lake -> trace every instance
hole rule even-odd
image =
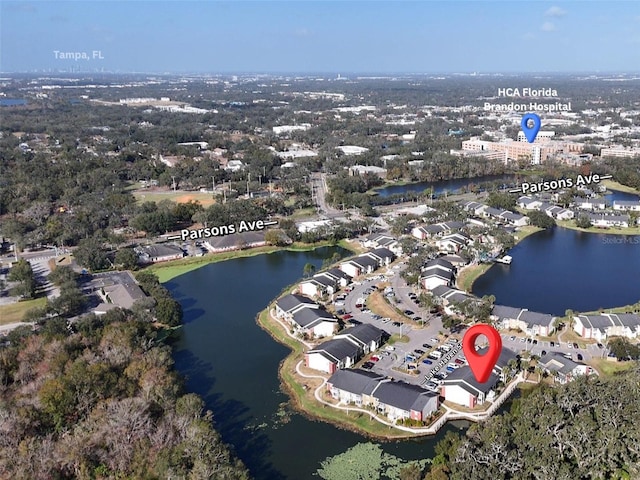
[[[461,189],[465,189],[471,185],[480,185],[492,182],[503,182],[507,184],[515,183],[516,175],[498,175],[496,176],[486,176],[474,178],[467,178],[448,180],[433,182],[420,182],[401,185],[391,185],[374,190],[380,197],[386,197],[398,194],[403,194],[408,192],[421,193],[427,189],[434,188],[434,194],[455,193]]]
[[[526,238],[507,253],[513,257],[512,265],[495,264],[473,284],[473,293],[479,296],[493,294],[496,298],[496,303],[556,315],[563,315],[567,309],[583,312],[632,304],[640,301],[640,236],[631,236],[596,234],[555,227],[551,230],[539,232]]]
[[[305,252],[283,251],[211,264],[178,277],[164,284],[184,308],[184,325],[173,347],[177,370],[186,377],[186,390],[200,394],[214,414],[215,426],[226,443],[231,445],[257,480],[310,479],[326,458],[343,452],[360,442],[367,441],[363,436],[339,429],[327,423],[313,421],[284,407],[289,397],[280,390],[277,372],[280,363],[291,351],[274,340],[256,324],[256,315],[287,286],[301,279],[304,265],[309,262],[318,267],[335,252],[345,255],[350,253],[340,248],[327,247]],[[419,440],[383,443],[383,450],[407,460],[433,457],[435,444],[449,430],[457,430],[468,425],[465,421],[447,424],[437,435]],[[287,423],[281,419],[290,417]]]

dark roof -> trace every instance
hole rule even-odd
[[[513,307],[498,305],[494,305],[492,311],[492,315],[493,315],[501,319],[517,319],[521,313],[522,309]]]
[[[351,276],[344,272],[338,268],[332,268],[326,271],[325,273],[326,273],[333,276],[344,279],[349,280],[351,279]]]
[[[426,269],[423,273],[422,278],[426,278],[437,277],[444,279],[448,281],[452,280],[453,276],[454,276],[452,271],[446,270],[439,266],[433,266]]]
[[[324,275],[325,274],[318,274],[316,275],[315,275],[310,279],[305,282],[301,282],[303,283],[310,282],[314,282],[321,285],[326,287],[335,285],[336,281],[329,277]]]
[[[153,245],[148,245],[141,247],[144,253],[151,257],[155,257],[172,256],[178,254],[184,255],[184,253],[182,249],[176,245],[166,244],[155,244]]]
[[[330,355],[330,356],[339,360],[343,360],[349,357],[355,357],[359,354],[359,350],[357,346],[351,342],[345,339],[337,338],[339,339],[334,339],[324,342],[308,352],[309,353],[320,353],[325,352]]]
[[[508,365],[509,361],[517,359],[517,354],[511,350],[503,347],[500,354],[499,358],[496,362],[496,366],[502,369]],[[480,355],[484,355],[487,351],[489,347],[482,347],[476,352]]]
[[[293,319],[300,327],[305,328],[309,327],[321,321],[337,322],[337,319],[327,312],[319,309],[304,308],[293,314]]]
[[[365,267],[369,266],[377,268],[378,267],[378,263],[376,260],[369,256],[365,254],[364,254],[349,260],[359,266]]]
[[[576,368],[583,364],[575,362],[572,360],[563,356],[560,352],[550,352],[540,358],[539,363],[544,366],[547,370],[551,370],[560,372],[564,374],[569,374]]]
[[[613,326],[613,323],[610,318],[604,315],[578,315],[583,324],[588,327],[598,329],[602,329],[607,328]]]
[[[551,324],[554,317],[549,314],[545,314],[531,311],[527,310],[523,310],[520,316],[520,320],[522,320],[528,324],[535,325],[540,325],[547,326]]]
[[[440,297],[444,297],[448,292],[455,290],[450,287],[444,285],[440,285],[431,290],[431,293],[435,296]]]
[[[451,262],[448,261],[440,257],[429,261],[425,264],[425,268],[427,268],[433,266],[440,266],[450,270],[451,270],[455,269]]]
[[[478,382],[472,372],[469,366],[463,366],[450,373],[442,383],[445,387],[449,385],[460,385],[472,394],[476,395],[480,392],[486,394],[493,388],[498,381],[498,377],[492,373],[486,383],[482,383]]]
[[[426,398],[438,395],[416,385],[412,385],[404,382],[394,381],[380,383],[375,390],[374,395],[381,403],[388,405],[407,411],[411,411],[419,396],[424,394]]]
[[[383,334],[382,330],[370,324],[364,323],[351,328],[350,328],[341,333],[347,334],[352,336],[364,343],[368,344],[373,341],[379,341]]]
[[[336,371],[326,382],[341,390],[356,394],[361,394],[366,392],[364,391],[372,391],[379,380],[383,380],[385,377],[376,373],[359,369],[344,369]]]
[[[313,305],[317,305],[314,301],[305,296],[301,295],[293,294],[289,294],[277,299],[276,303],[283,311],[288,312],[301,304]]]
[[[221,249],[239,247],[252,244],[265,242],[264,231],[248,231],[245,232],[208,238],[206,241],[213,249]]]
[[[370,251],[369,253],[384,259],[385,258],[390,258],[394,257],[394,254],[390,250],[386,248],[381,247]]]

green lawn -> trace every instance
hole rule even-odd
[[[250,249],[212,254],[208,254],[201,257],[187,258],[171,261],[146,267],[151,271],[158,275],[159,281],[163,283],[183,274],[211,263],[244,257],[248,257],[282,250],[284,247],[270,246],[264,246]],[[320,242],[312,244],[308,244],[297,242],[283,249],[292,251],[306,251],[325,246],[333,245],[329,242]],[[353,244],[345,240],[340,240],[337,245],[347,250],[354,251]]]
[[[31,309],[37,307],[43,307],[46,303],[46,297],[29,300],[6,305],[0,305],[0,325],[23,321],[22,320],[26,312]]]
[[[587,363],[592,366],[602,375],[612,375],[623,372],[629,370],[635,366],[638,362],[628,361],[619,362],[617,361],[610,361],[606,359],[594,358]]]
[[[603,228],[591,227],[586,229],[577,227],[574,220],[565,220],[563,221],[556,221],[559,226],[566,228],[588,233],[599,233],[621,235],[640,235],[640,226],[631,227],[627,228]]]
[[[603,180],[602,183],[607,189],[613,190],[640,195],[640,191],[637,190],[632,187],[627,186],[612,180]]]

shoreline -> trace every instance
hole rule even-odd
[[[640,226],[623,228],[600,228],[596,227],[584,228],[577,227],[574,223],[574,220],[566,220],[560,221],[556,220],[557,226],[563,228],[590,234],[603,234],[607,235],[630,236],[636,236],[640,235]]]
[[[239,258],[244,258],[281,251],[310,251],[317,248],[326,247],[337,246],[356,254],[356,249],[349,240],[344,239],[334,243],[335,242],[326,241],[309,244],[297,242],[291,245],[283,247],[279,246],[266,246],[247,249],[216,253],[203,255],[202,257],[194,257],[168,261],[148,266],[141,269],[138,271],[149,271],[158,275],[160,283],[164,283],[173,279],[185,273],[201,268],[209,264]]]
[[[640,190],[633,188],[610,179],[606,179],[602,181],[602,185],[608,189],[606,190],[611,190],[638,195],[640,195]]]
[[[456,280],[456,288],[471,294],[474,282],[487,272],[495,263],[480,263],[478,264],[469,265],[461,269]],[[529,236],[544,230],[542,228],[531,226],[522,227],[517,233],[518,234],[515,242],[514,247],[519,243]],[[508,252],[503,252],[503,255]]]

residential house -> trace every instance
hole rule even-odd
[[[618,314],[580,315],[573,317],[573,330],[584,338],[597,340],[601,342],[612,336],[619,336],[629,338],[634,338],[640,336],[640,315],[629,313],[622,313]]]
[[[507,379],[510,375],[511,371],[509,364],[512,360],[517,361],[519,357],[515,352],[507,348],[503,347],[501,350],[500,355],[495,364],[492,370],[493,373],[498,376],[499,380],[506,384]],[[477,352],[481,356],[486,354],[488,351],[488,347],[483,347],[477,350]]]
[[[491,401],[496,396],[493,390],[498,381],[498,376],[492,372],[487,382],[482,383],[478,382],[472,372],[469,366],[462,366],[449,374],[442,382],[440,389],[440,395],[447,401],[461,405],[468,408],[473,408],[477,406],[482,405],[487,401]]]
[[[364,257],[369,257],[373,259],[378,263],[378,267],[387,266],[394,260],[395,256],[393,252],[386,248],[380,247],[360,255]]]
[[[391,250],[396,256],[402,254],[401,248],[399,244],[397,239],[392,236],[388,234],[382,233],[373,233],[366,237],[362,244],[364,247],[371,248],[378,248],[382,247]]]
[[[338,369],[349,368],[352,366],[361,358],[362,352],[360,348],[350,340],[343,338],[339,338],[324,342],[319,345],[305,354],[305,363],[307,367],[320,371],[331,374],[335,373]]]
[[[367,255],[363,254],[341,263],[339,269],[353,278],[363,275],[371,273],[379,267],[379,261]]]
[[[574,197],[572,201],[573,206],[580,209],[587,210],[604,210],[607,206],[607,201],[603,198],[594,198]]]
[[[640,212],[640,200],[629,201],[615,200],[613,203],[613,209],[619,211],[633,211]]]
[[[154,245],[148,245],[136,247],[134,250],[138,257],[138,263],[145,264],[154,263],[179,259],[184,257],[184,252],[178,245],[164,244],[156,244]]]
[[[358,406],[362,406],[372,403],[371,394],[381,381],[388,381],[385,376],[372,372],[359,369],[342,369],[335,372],[327,381],[327,390],[333,398],[347,404],[352,403]]]
[[[136,301],[143,299],[148,298],[146,294],[141,289],[130,271],[122,271],[120,272],[110,272],[102,274],[97,274],[93,276],[93,281],[102,284],[97,291],[103,302],[96,307],[95,314],[105,314],[108,310],[118,307],[126,309],[132,308]]]
[[[294,314],[304,308],[318,309],[321,307],[315,302],[306,296],[295,294],[288,294],[278,299],[275,303],[275,313],[278,318],[285,319],[287,322],[292,323]]]
[[[291,323],[297,331],[304,333],[315,338],[330,337],[337,331],[339,326],[337,319],[329,313],[321,309],[309,308],[303,308],[293,313]]]
[[[457,221],[450,221],[429,225],[412,228],[411,235],[420,240],[425,240],[428,238],[446,235],[456,232],[464,227],[464,223]]]
[[[418,386],[398,381],[390,381],[388,382],[380,382],[372,393],[377,411],[387,416],[390,420],[395,421],[409,419],[420,421],[424,421],[434,412],[438,409],[439,403],[438,394],[422,388]]]
[[[440,252],[449,253],[457,253],[461,251],[464,247],[471,243],[471,239],[467,236],[460,233],[453,233],[455,234],[446,235],[440,239],[436,240],[435,244]]]
[[[422,270],[420,280],[424,288],[428,290],[432,290],[439,286],[448,286],[453,284],[455,269],[451,263],[441,258],[436,258],[426,263]]]
[[[620,227],[625,228],[629,227],[630,223],[630,217],[627,215],[620,215],[600,214],[588,212],[586,214],[593,226],[598,227],[606,228],[615,227]]]
[[[439,285],[430,292],[444,308],[444,312],[450,315],[456,315],[459,313],[457,305],[466,302],[479,302],[478,298],[474,296],[457,289],[442,285]]]
[[[383,342],[384,331],[370,324],[364,323],[347,329],[345,329],[338,334],[333,338],[343,338],[347,339],[358,346],[365,355],[378,349]]]
[[[219,252],[229,252],[235,250],[242,250],[249,248],[264,247],[267,243],[264,237],[264,231],[258,231],[254,232],[233,233],[230,235],[224,235],[217,237],[210,237],[201,244],[210,252],[216,253]]]
[[[592,373],[592,369],[588,366],[579,362],[576,362],[566,357],[562,354],[558,352],[549,352],[541,357],[538,362],[538,364],[543,370],[557,379],[559,383],[564,384],[582,375],[587,375]]]
[[[499,325],[499,328],[506,329],[518,329],[530,335],[549,336],[553,331],[556,318],[548,314],[533,312],[526,309],[509,307],[500,305],[494,305],[491,315],[491,319]]]
[[[332,295],[337,289],[335,280],[323,275],[319,276],[314,275],[313,277],[299,284],[299,290],[301,294],[311,297],[322,297],[326,295]]]

